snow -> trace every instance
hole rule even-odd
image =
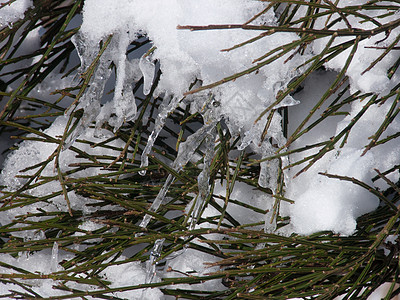
[[[365,147],[390,111],[396,100],[394,95],[384,103],[368,105],[368,99],[351,101],[341,109],[345,114],[332,116],[296,140],[286,149],[282,128],[282,116],[275,112],[268,121],[268,113],[258,120],[262,111],[274,104],[277,95],[310,64],[298,67],[323,50],[329,38],[321,38],[312,43],[303,55],[297,54],[283,64],[291,53],[253,73],[241,77],[205,92],[192,95],[185,94],[196,78],[205,86],[254,66],[253,60],[273,49],[299,39],[296,33],[274,33],[246,46],[230,51],[221,51],[257,36],[259,32],[238,29],[203,31],[177,30],[177,25],[242,24],[267,5],[261,1],[241,0],[178,0],[128,1],[86,0],[83,9],[83,21],[80,32],[72,39],[81,61],[81,73],[87,69],[100,49],[100,42],[110,38],[110,43],[100,60],[90,86],[77,105],[68,111],[83,109],[84,114],[74,134],[70,136],[60,157],[61,172],[71,170],[70,163],[79,161],[71,147],[77,147],[83,151],[105,155],[120,155],[118,151],[92,147],[77,142],[78,137],[97,143],[109,134],[100,127],[107,121],[116,131],[127,121],[136,120],[137,108],[131,84],[144,76],[143,95],[149,95],[154,79],[157,61],[163,74],[154,94],[164,96],[158,115],[141,158],[141,176],[145,174],[149,154],[169,115],[180,105],[191,104],[191,113],[200,112],[205,124],[182,143],[172,167],[177,173],[195,156],[194,152],[206,137],[205,158],[198,180],[200,194],[188,206],[186,212],[193,206],[190,229],[214,225],[205,223],[196,225],[200,213],[204,208],[203,217],[218,217],[219,212],[210,206],[204,207],[205,200],[210,192],[209,170],[217,137],[215,127],[220,120],[224,121],[233,137],[241,137],[237,149],[254,151],[261,159],[273,155],[280,146],[287,151],[326,141],[350,128],[349,134],[336,143],[333,148],[305,172],[297,175],[308,163],[290,167],[285,174],[285,197],[293,200],[295,204],[281,203],[281,215],[290,217],[290,224],[280,229],[277,233],[287,235],[294,233],[306,235],[327,229],[344,236],[355,233],[358,217],[377,208],[380,201],[367,190],[349,181],[344,181],[321,174],[325,173],[353,178],[376,188],[385,189],[388,185],[381,180],[372,181],[377,169],[383,171],[400,164],[399,143],[396,139],[363,153]],[[351,93],[358,91],[382,95],[392,89],[399,80],[399,70],[390,79],[386,72],[398,58],[394,50],[368,71],[368,67],[385,51],[376,47],[389,47],[400,33],[397,29],[386,38],[384,33],[360,41],[354,56],[345,72],[349,79]],[[316,72],[310,76],[301,92],[288,96],[274,108],[289,107],[289,134],[295,130],[346,64],[352,47],[323,65],[329,72]],[[0,185],[6,185],[9,191],[16,191],[26,180],[16,177],[25,168],[48,159],[56,149],[57,144],[45,144],[33,141],[25,141],[6,159],[0,178]],[[242,182],[237,182],[230,197],[267,212],[261,215],[236,204],[228,204],[227,211],[243,224],[266,222],[262,230],[275,233],[276,225],[271,219],[274,199]],[[164,240],[158,240],[148,267],[136,262],[110,266],[101,273],[111,283],[111,287],[121,287],[159,280],[151,261],[161,250]],[[40,252],[17,258],[1,253],[0,260],[45,274],[58,269],[58,260],[64,259],[55,242],[52,253]],[[173,271],[162,275],[166,277],[188,272],[202,275],[213,270],[205,268],[204,263],[217,261],[216,257],[199,253],[192,249],[186,249],[182,254],[170,260],[167,264]],[[60,195],[48,201],[10,210],[0,215],[0,224],[9,224],[15,216],[42,208],[48,211],[67,211],[65,199]],[[277,192],[278,160],[261,162],[258,183],[261,187]],[[0,27],[8,25],[22,17],[24,12],[32,5],[32,1],[19,0],[0,9]],[[129,44],[143,34],[147,35],[155,47],[140,58],[129,59],[126,53]],[[158,288],[143,291],[119,292],[114,296],[138,300],[145,294],[148,299],[161,299],[162,293]],[[117,68],[114,98],[105,103],[102,99],[106,83],[112,74],[109,66],[112,61]],[[43,134],[56,138],[64,133],[68,115],[56,119]],[[88,211],[90,200],[69,191],[71,205],[74,210]],[[39,197],[61,188],[57,182],[50,182],[30,190],[31,195]],[[283,162],[284,166],[318,152],[321,148],[312,149],[289,155]],[[171,174],[149,210],[155,212],[160,206],[173,179]],[[227,182],[215,183],[213,194],[220,196],[217,202],[223,208]],[[361,23],[356,16],[350,15],[347,20],[356,27],[366,31],[374,27],[370,22]],[[50,289],[51,285],[49,280],[40,283],[42,296],[57,295],[60,291]],[[275,25],[275,15],[270,11],[253,24]],[[400,123],[398,117],[385,130],[384,137],[400,132]],[[73,175],[79,177],[90,176],[107,171],[91,168]],[[55,176],[54,161],[50,160],[42,176]],[[305,126],[312,124],[329,106],[324,103]],[[79,228],[85,231],[97,230],[99,225],[92,222],[85,222]],[[201,287],[205,289],[223,289],[220,283],[211,281]],[[339,36],[332,45],[338,45],[353,38]],[[347,27],[344,22],[338,22],[330,30],[337,30]],[[339,1],[339,4],[356,5],[366,1]],[[146,215],[139,226],[146,227],[152,216]],[[394,182],[399,181],[399,174],[394,172],[387,177]],[[32,238],[33,232],[15,233],[24,238]],[[322,18],[315,23],[315,28],[322,28],[326,20]],[[270,122],[268,132],[261,139],[266,123]],[[385,17],[381,22],[396,19],[398,15]],[[123,147],[123,143],[113,142],[114,147]],[[9,288],[2,283],[0,291],[5,291]],[[23,174],[33,174],[34,169]],[[327,102],[333,102],[334,94]],[[89,127],[95,121],[96,128]],[[353,126],[354,118],[359,121]]]
[[[387,71],[397,59],[398,55],[392,51],[376,64],[378,65],[365,73],[364,72],[385,50],[385,48],[392,44],[398,36],[399,30],[397,27],[390,35],[386,36],[386,31],[360,41],[358,46],[358,50],[355,54],[346,73],[350,78],[351,85],[353,90],[358,90],[365,92],[381,93],[389,90],[394,87],[399,78],[399,73],[397,72],[392,79],[388,78]],[[351,47],[325,64],[326,67],[333,70],[342,71],[352,47]],[[365,30],[371,30],[377,26],[371,22],[360,22],[360,19],[351,14],[347,19],[355,28],[359,28]],[[347,6],[365,4],[364,0],[356,0],[352,1],[339,1],[340,6]],[[316,40],[313,47],[317,51],[321,51],[329,38]],[[354,37],[341,37],[336,39],[333,45],[337,45],[350,40],[354,40]],[[393,16],[384,18],[379,17],[379,22],[391,21],[398,19],[398,13]],[[370,17],[375,18],[384,11],[374,10],[367,15]],[[330,29],[335,30],[345,28],[345,24],[339,22]],[[320,28],[326,20],[325,17],[318,20]]]
[[[14,21],[15,22],[24,17],[24,14],[26,10],[33,6],[33,1],[31,0],[17,0],[9,4],[8,4],[1,8],[0,13],[0,28],[11,25]]]
[[[119,288],[129,286],[137,285],[145,283],[146,272],[141,266],[140,262],[132,262],[128,263],[125,263],[121,265],[113,265],[106,268],[101,274],[107,280],[111,281],[113,283],[109,286],[112,288]],[[158,299],[162,299],[163,293],[159,289],[155,288],[142,290],[144,289],[122,292],[117,292],[113,293],[113,296],[118,297],[125,299],[152,299],[156,300]],[[121,257],[120,260],[124,260],[127,257]]]
[[[351,235],[356,230],[356,219],[360,216],[377,208],[379,200],[365,189],[350,182],[346,182],[320,175],[319,172],[356,178],[371,186],[385,189],[387,184],[380,180],[373,182],[370,180],[378,174],[373,169],[386,170],[399,163],[398,141],[392,141],[372,149],[363,155],[364,146],[368,145],[370,141],[369,137],[380,127],[393,102],[387,102],[382,105],[372,105],[352,129],[344,146],[339,148],[340,142],[336,145],[334,150],[328,153],[308,170],[297,177],[293,178],[304,166],[304,164],[291,168],[288,173],[290,180],[286,192],[287,198],[295,200],[295,203],[288,208],[294,231],[303,234],[310,234],[322,230],[329,230],[346,235]],[[366,101],[356,101],[344,108],[350,113],[346,117],[336,116],[316,128],[318,134],[305,134],[292,145],[294,149],[324,141],[341,132],[366,105]],[[311,98],[303,100],[301,105],[291,108],[288,114],[298,116],[291,119],[290,129],[294,129],[310,109],[309,105],[313,105],[309,99],[318,99],[318,93],[325,92],[317,89],[311,90],[306,83],[305,90],[300,93],[299,98],[306,96]],[[386,130],[385,137],[394,134],[400,130],[400,122],[395,119]],[[289,156],[292,162],[300,160],[306,156],[317,153],[315,149]],[[312,82],[318,77],[322,86],[332,75],[323,75],[319,73],[311,77],[308,82]],[[392,181],[396,182],[399,178],[399,174],[395,172],[388,175]],[[319,111],[323,111],[326,107],[322,107]],[[308,124],[315,121],[314,117]]]
[[[0,175],[0,181],[2,185],[6,186],[8,191],[15,191],[26,183],[27,179],[16,176],[19,175],[33,175],[37,170],[37,168],[24,172],[20,171],[28,166],[35,165],[47,160],[56,151],[58,144],[54,143],[39,143],[27,140],[21,143],[18,150],[16,150],[7,157]],[[22,215],[31,212],[35,212],[39,209],[45,209],[49,211],[67,211],[66,201],[63,195],[54,197],[48,201],[40,202],[38,201],[30,205],[22,207],[18,207],[4,212],[0,215],[0,224],[7,224],[11,222],[16,215]],[[85,159],[76,159],[77,153],[71,150],[61,151],[59,158],[59,165],[62,173],[74,169],[69,165],[73,162],[85,161]],[[52,181],[38,186],[28,191],[32,196],[41,197],[62,189],[60,185],[57,181]],[[63,135],[68,119],[66,116],[56,118],[51,127],[42,133],[55,138]],[[69,198],[72,210],[90,211],[92,208],[86,206],[92,201],[77,195],[72,190],[69,194]],[[76,148],[94,155],[118,155],[119,151],[108,149],[95,147],[93,148],[86,144],[75,143]],[[107,171],[97,168],[89,168],[71,175],[71,177],[83,177],[96,175]],[[58,173],[54,166],[54,159],[51,159],[42,172],[42,176],[54,176]],[[88,140],[96,142],[102,141],[94,137],[94,129],[88,129],[83,137]],[[121,142],[115,141],[109,144],[117,147],[122,146]],[[32,134],[27,137],[35,136]],[[105,136],[108,133],[104,132]]]
[[[52,272],[50,263],[49,262],[49,257],[51,257],[51,252],[47,251],[42,251],[26,255],[22,255],[17,258],[15,258],[8,254],[0,253],[0,258],[1,262],[23,269],[34,274],[48,274]],[[64,295],[65,292],[52,288],[55,283],[52,279],[33,279],[29,280],[24,280],[24,283],[29,285],[32,290],[38,293],[43,297]],[[0,295],[12,294],[12,291],[25,292],[27,291],[17,284],[0,282]],[[4,274],[10,273],[10,269],[4,267],[0,267],[0,272]],[[62,255],[62,259],[71,259],[72,255]]]

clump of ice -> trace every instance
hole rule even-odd
[[[33,1],[31,0],[17,0],[9,4],[6,5],[0,8],[0,28],[7,26],[16,21],[23,18],[26,10],[33,6]],[[3,5],[6,3],[0,3]]]

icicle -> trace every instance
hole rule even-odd
[[[126,51],[130,43],[130,38],[129,33],[120,33],[113,36],[112,40],[100,58],[95,72],[86,91],[81,97],[77,106],[73,107],[75,111],[84,108],[84,113],[76,128],[67,139],[64,148],[68,148],[86,129],[92,122],[96,121],[95,136],[101,137],[101,127],[107,120],[116,132],[124,122],[133,120],[137,113],[137,108],[131,82],[136,73],[131,70],[137,65],[137,61],[133,64],[127,58]],[[86,38],[81,34],[78,34],[73,41],[81,61],[81,72],[85,72],[97,55],[99,50],[99,43]],[[115,62],[117,73],[115,89],[113,100],[100,107],[100,101],[103,95],[105,86],[111,74],[110,63]],[[110,117],[114,113],[116,117]]]
[[[261,136],[260,132],[264,129],[267,121],[268,121],[267,116],[268,115],[264,115],[257,123],[253,124],[252,124],[251,128],[242,134],[242,138],[241,143],[237,148],[241,151],[243,150],[251,144],[255,145],[258,148],[261,143]]]
[[[205,139],[205,152],[204,159],[203,168],[202,172],[198,175],[198,181],[199,195],[197,199],[192,213],[191,222],[189,229],[193,230],[200,217],[201,210],[203,209],[206,200],[210,192],[210,186],[209,182],[210,176],[210,168],[215,152],[215,145],[216,131],[213,127]]]
[[[154,78],[155,74],[155,64],[150,60],[150,56],[146,52],[140,59],[139,63],[139,67],[143,75],[144,82],[143,87],[143,91],[144,95],[148,95],[150,92]]]
[[[205,118],[206,124],[193,134],[188,137],[186,141],[180,144],[178,154],[173,164],[172,168],[176,171],[181,170],[191,158],[204,139],[206,139],[206,155],[203,170],[199,176],[199,182],[200,198],[196,206],[192,220],[196,218],[209,192],[209,188],[208,184],[209,178],[209,169],[214,153],[215,127],[218,120],[209,120]],[[149,138],[149,141],[142,155],[142,167],[148,163],[147,156],[151,149],[155,139],[159,133],[169,112],[173,110],[179,102],[175,97],[168,105],[163,101],[161,112],[157,118],[155,128]],[[164,239],[160,239],[156,241],[147,264],[146,283],[150,283],[153,279],[155,274],[155,261],[160,255]],[[156,212],[162,203],[171,184],[174,178],[170,173],[166,181],[149,209],[152,212]],[[146,214],[139,226],[143,228],[147,227],[152,217],[151,215]],[[185,253],[185,247],[181,253]]]
[[[170,174],[169,174],[166,181],[149,209],[149,211],[154,212],[156,212],[160,206],[163,201],[168,190],[172,182],[174,177]],[[148,214],[146,214],[143,219],[139,226],[143,228],[146,228],[152,217]]]
[[[199,147],[201,143],[207,135],[211,135],[211,132],[214,130],[218,120],[213,120],[210,124],[204,125],[197,131],[193,134],[188,137],[186,141],[180,144],[178,153],[177,157],[174,162],[173,167],[177,171],[181,169],[190,159],[193,155],[194,151]]]
[[[96,56],[98,51],[98,47],[95,42],[85,38],[83,34],[79,31],[73,37],[72,35],[71,41],[74,45],[77,51],[78,56],[79,56],[81,64],[80,68],[81,72],[84,72],[89,66],[93,60]]]
[[[50,264],[50,272],[56,272],[58,269],[58,264],[59,260],[58,255],[59,246],[56,240],[53,244],[52,250],[52,254]],[[56,238],[60,238],[59,237],[61,233],[61,230],[60,230],[57,235]]]
[[[109,47],[100,58],[98,66],[95,73],[92,78],[89,86],[86,91],[81,97],[78,104],[74,109],[75,111],[83,108],[84,112],[75,129],[67,138],[64,145],[64,149],[68,149],[83,132],[88,128],[98,115],[100,111],[100,103],[106,83],[111,74],[111,71],[109,67],[110,61],[110,44]],[[83,51],[80,55],[82,62],[82,67],[86,67],[86,62],[92,58],[93,50],[88,50],[86,48],[79,51]],[[87,41],[89,45],[91,41]],[[86,50],[89,52],[86,52],[82,50]],[[98,47],[94,48],[98,50]]]
[[[185,142],[181,143],[179,149],[177,157],[174,162],[172,167],[175,171],[179,171],[190,159],[193,155],[196,149],[199,147],[205,136],[210,135],[215,126],[217,122],[215,119],[210,125],[205,125],[196,132],[187,138]],[[166,181],[149,209],[152,212],[156,212],[160,206],[163,201],[168,190],[172,182],[174,177],[170,174],[169,174]],[[146,228],[152,217],[148,214],[146,214],[139,226],[143,228]]]
[[[170,101],[168,95],[166,95],[163,100],[160,106],[160,111],[155,121],[155,126],[152,132],[149,137],[145,148],[141,156],[141,163],[140,168],[144,168],[148,166],[148,156],[154,144],[154,143],[162,129],[164,127],[165,121],[169,114],[170,113],[175,110],[179,103],[179,98],[173,98]],[[146,174],[146,170],[142,170],[138,173],[143,176]]]
[[[151,283],[155,275],[156,271],[156,263],[155,261],[160,257],[162,249],[163,244],[165,240],[164,238],[162,239],[157,239],[150,254],[149,260],[146,263],[146,276],[145,283]]]
[[[277,172],[278,168],[279,168],[277,159],[273,159],[275,160],[270,160],[264,161],[260,163],[260,170],[258,182],[259,185],[264,188],[269,188],[275,192],[277,183],[276,184]],[[274,154],[272,146],[270,142],[264,141],[262,144],[261,149],[262,155],[262,159],[269,157]]]
[[[102,125],[105,121],[108,121],[110,125],[114,127],[114,133],[121,127],[124,122],[133,120],[137,113],[137,109],[135,99],[131,82],[132,82],[132,73],[129,69],[133,66],[129,62],[126,55],[126,51],[130,43],[129,34],[120,34],[116,37],[118,40],[118,44],[116,48],[113,52],[118,53],[118,57],[112,61],[116,64],[117,74],[114,95],[114,97],[112,101],[103,106],[100,114],[97,118],[96,125],[96,129],[100,129]],[[113,118],[109,118],[113,112],[117,115]]]

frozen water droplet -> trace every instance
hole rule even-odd
[[[144,176],[146,175],[146,170],[141,170],[137,173],[139,173],[139,175]]]

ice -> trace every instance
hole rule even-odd
[[[200,145],[207,134],[214,129],[215,123],[213,123],[207,126],[204,126],[195,133],[188,137],[186,141],[180,144],[178,154],[173,164],[173,169],[179,172],[182,168],[191,158],[195,151]],[[153,212],[156,212],[162,203],[174,178],[171,174],[169,174],[162,188],[153,202],[149,210]],[[152,217],[147,213],[140,224],[140,227],[146,228]]]
[[[174,171],[180,171],[185,164],[190,160],[196,150],[205,138],[206,155],[203,170],[198,177],[199,187],[199,198],[196,203],[193,211],[191,224],[189,227],[193,229],[199,216],[199,212],[203,205],[209,191],[209,169],[214,152],[215,128],[214,130],[215,123],[210,124],[212,125],[204,126],[192,135],[184,142],[180,144],[178,155],[173,164]],[[161,248],[165,239],[161,239],[156,241],[147,264],[146,283],[151,282],[155,269],[154,261],[160,254]],[[149,209],[151,212],[156,212],[164,200],[170,186],[174,178],[171,174],[169,174],[166,181]],[[139,225],[139,226],[143,228],[147,227],[152,217],[147,213]]]
[[[161,239],[158,239],[154,244],[152,251],[151,251],[149,260],[146,263],[146,274],[145,283],[152,283],[155,275],[156,275],[156,261],[159,257],[161,254],[163,243],[165,242],[165,238]]]
[[[203,165],[203,169],[197,178],[199,191],[193,211],[191,216],[192,220],[189,229],[193,229],[198,221],[201,215],[201,210],[203,209],[205,202],[209,195],[210,191],[210,168],[215,152],[214,148],[215,148],[216,131],[214,129],[205,137],[205,146],[204,144],[205,152]]]
[[[1,8],[0,13],[0,28],[7,26],[16,21],[23,18],[26,10],[33,6],[33,1],[31,0],[16,0],[11,3],[12,4],[8,4]],[[3,4],[7,4],[5,3],[0,3]]]
[[[67,112],[69,114],[80,109],[84,109],[84,112],[78,123],[77,127],[67,138],[65,142],[64,148],[68,149],[75,141],[92,123],[100,113],[101,108],[100,105],[100,100],[102,96],[106,82],[111,74],[111,71],[108,67],[109,60],[105,54],[104,56],[100,57],[99,64],[96,70],[96,72],[90,80],[90,85],[79,100],[79,103],[70,108]],[[73,43],[77,45],[78,53],[81,59],[81,64],[82,72],[85,72],[97,54],[96,49],[99,50],[98,45],[94,42],[87,40],[82,35],[77,35]]]
[[[171,174],[169,174],[166,181],[149,209],[149,211],[154,212],[156,212],[162,203],[174,178]],[[152,216],[148,214],[146,214],[143,219],[139,225],[141,227],[145,229],[151,220]]]
[[[59,247],[58,242],[55,241],[53,244],[51,256],[50,267],[51,272],[55,272],[58,271],[59,257]],[[59,238],[61,231],[59,231],[56,237],[57,238]]]
[[[258,36],[259,32],[248,30],[223,30],[201,31],[177,30],[177,25],[242,24],[265,7],[264,1],[240,0],[177,0],[131,1],[86,0],[83,7],[83,22],[79,33],[72,39],[81,61],[81,75],[84,79],[92,63],[106,41],[110,42],[98,61],[88,87],[76,104],[69,109],[67,116],[59,118],[44,133],[56,138],[63,134],[69,116],[82,109],[83,113],[74,132],[66,139],[65,150],[60,155],[60,165],[62,172],[70,171],[70,164],[80,161],[70,149],[72,145],[86,152],[117,156],[116,151],[98,150],[76,142],[78,137],[97,142],[110,133],[101,129],[106,121],[117,131],[125,122],[135,120],[138,112],[132,86],[143,76],[143,93],[149,96],[155,75],[155,60],[159,64],[162,75],[153,96],[164,98],[158,110],[154,126],[141,156],[141,175],[145,174],[149,155],[168,117],[183,102],[191,107],[191,113],[201,113],[204,125],[182,143],[172,167],[178,173],[195,155],[195,150],[201,146],[205,154],[202,169],[197,179],[199,192],[187,208],[187,212],[192,208],[189,229],[217,226],[208,223],[197,224],[201,216],[219,218],[221,213],[205,203],[210,191],[210,166],[217,143],[215,129],[221,120],[234,138],[240,137],[238,150],[254,152],[260,160],[270,157],[278,150],[292,150],[325,141],[340,133],[357,117],[358,121],[351,129],[342,146],[340,141],[308,170],[296,176],[305,164],[291,167],[285,174],[285,197],[294,200],[294,204],[282,203],[282,215],[290,218],[290,224],[277,232],[287,235],[295,233],[305,235],[327,229],[344,236],[355,233],[357,217],[376,208],[379,200],[368,191],[352,183],[324,176],[321,172],[360,180],[375,188],[385,189],[388,185],[382,180],[371,181],[376,174],[374,168],[383,171],[400,164],[398,141],[394,140],[364,153],[365,146],[371,142],[370,138],[378,129],[392,107],[397,108],[396,96],[387,99],[385,103],[371,105],[365,113],[361,114],[368,100],[356,101],[344,106],[340,114],[328,118],[285,148],[286,141],[282,129],[283,116],[277,111],[284,108],[289,110],[289,134],[294,131],[333,81],[337,73],[343,70],[352,47],[324,64],[325,68],[334,72],[318,71],[311,74],[302,91],[286,97],[275,106],[276,97],[309,66],[305,62],[324,49],[328,38],[321,38],[308,44],[304,54],[288,53],[257,71],[195,95],[185,96],[196,80],[195,88],[210,84],[254,66],[254,60],[275,48],[298,40],[298,34],[281,32],[266,36],[249,45],[228,51],[221,51]],[[345,74],[350,84],[350,93],[357,91],[382,95],[392,89],[399,81],[399,69],[390,77],[387,70],[398,60],[398,52],[392,51],[373,66],[375,61],[385,50],[396,42],[399,32],[398,28],[361,40]],[[274,198],[242,182],[237,182],[229,197],[266,211],[262,214],[232,203],[228,203],[227,210],[240,224],[266,222],[258,229],[275,233],[276,224],[271,222]],[[27,182],[18,176],[21,169],[45,161],[53,154],[57,145],[26,141],[6,160],[0,179],[0,183],[13,192]],[[160,255],[164,240],[159,238],[155,243],[145,270],[138,262],[106,267],[101,274],[111,282],[111,288],[158,281],[154,263]],[[1,260],[11,264],[44,273],[58,271],[58,261],[65,258],[54,242],[52,253],[36,253],[16,259],[2,253]],[[201,275],[217,269],[206,269],[203,262],[214,262],[219,259],[192,249],[188,249],[167,263],[172,269],[171,275],[185,273]],[[279,160],[265,160],[260,163],[258,185],[276,193],[279,164],[287,165],[317,153],[321,148],[314,148],[307,151],[292,154]],[[17,207],[0,215],[0,224],[8,224],[18,215],[44,208],[48,211],[66,211],[65,199],[60,196],[43,203],[38,202],[26,207]],[[32,5],[32,1],[18,0],[0,10],[0,26],[6,26],[22,17],[24,12]],[[143,34],[155,45],[150,55],[129,59],[126,54],[129,44]],[[161,299],[163,293],[157,289],[119,292],[115,296],[131,299]],[[164,201],[174,177],[170,174],[149,210],[156,213]],[[59,183],[52,181],[29,191],[32,196],[39,197],[61,189]],[[69,196],[73,209],[88,210],[89,200],[70,191]],[[373,29],[375,25],[356,15],[348,15],[347,19],[354,27],[365,30]],[[220,197],[215,200],[223,208],[228,182],[214,182],[214,193]],[[116,80],[113,99],[104,102],[104,87],[115,70]],[[384,137],[396,134],[400,131],[400,121],[393,113],[394,120],[384,131]],[[271,10],[253,24],[276,25],[275,16]],[[219,281],[209,281],[198,288],[212,290],[224,289]],[[54,176],[54,161],[50,160],[42,173],[43,176]],[[324,103],[310,119],[306,126],[321,116],[328,104]],[[89,176],[106,170],[88,169],[72,176]],[[49,281],[40,286],[44,295],[56,295],[57,291],[49,291]],[[398,20],[398,14],[378,17],[380,22]],[[22,231],[14,235],[29,240],[35,233]],[[366,1],[337,1],[337,5],[358,5]],[[346,23],[338,20],[330,30],[345,29]],[[314,29],[324,28],[326,19],[321,18],[314,23]],[[349,40],[353,37],[336,37],[333,47]],[[147,214],[139,225],[143,228],[147,227],[152,217]],[[275,112],[260,117],[260,113],[272,105]],[[387,176],[396,183],[399,179],[399,172],[393,172]],[[372,10],[362,12],[375,19],[381,12],[373,15]],[[82,223],[81,229],[88,230],[94,224]],[[40,42],[38,28],[35,41]],[[294,18],[299,17],[304,10],[300,10]],[[89,128],[95,122],[96,129]]]
[[[216,1],[203,1],[201,6],[194,1],[171,1],[146,2],[134,1],[122,1],[115,5],[111,5],[105,1],[97,2],[87,1],[83,10],[83,22],[80,33],[85,39],[94,44],[104,39],[110,34],[115,34],[110,48],[116,43],[115,36],[129,31],[129,39],[134,40],[134,33],[140,30],[146,33],[155,46],[150,58],[147,54],[141,58],[138,65],[144,76],[144,93],[148,94],[154,74],[154,59],[159,61],[162,74],[156,93],[166,92],[174,97],[167,109],[161,109],[154,128],[142,157],[142,167],[147,167],[147,157],[155,140],[164,124],[166,116],[176,108],[177,102],[187,90],[196,77],[207,84],[241,70],[252,65],[252,59],[263,54],[274,47],[278,39],[265,40],[257,42],[261,47],[243,47],[231,52],[227,55],[219,50],[230,47],[239,42],[255,36],[253,32],[237,30],[225,31],[191,32],[176,29],[177,25],[186,24],[203,24],[207,22],[218,24],[226,22],[245,22],[256,12],[264,6],[260,3],[246,0],[233,2],[224,0]],[[261,89],[266,78],[270,76],[271,72],[262,70],[260,74],[252,74],[245,78],[239,78],[235,83],[219,89],[215,92],[222,107],[221,111],[229,120],[230,129],[236,131],[240,128],[246,129],[249,123],[257,118],[259,111],[266,108],[274,91],[266,92],[266,98],[262,100],[254,96],[254,88],[258,86],[256,93]],[[290,61],[276,73],[276,80],[282,81],[282,77],[289,80],[295,75]],[[232,93],[239,92],[246,98],[246,103],[239,103],[240,109],[234,109],[229,103],[232,98]],[[283,34],[279,39],[279,43],[285,43],[296,37],[292,34]],[[107,120],[108,115],[104,111],[111,111],[111,106],[106,104],[101,114],[100,120]],[[273,15],[269,13],[260,20],[266,22],[273,22]],[[120,106],[129,110],[131,104],[121,102]],[[103,15],[104,11],[98,12],[98,5],[103,5],[107,15]],[[251,113],[242,114],[240,110],[251,108]],[[295,104],[287,100],[283,105]],[[120,85],[117,81],[116,91],[120,90]],[[118,128],[120,121],[112,126]],[[167,107],[168,100],[162,107]],[[125,23],[120,21],[130,19]],[[115,62],[116,58],[109,58]]]
[[[260,171],[258,183],[261,187],[270,188],[275,194],[277,186],[277,181],[278,175],[277,177],[279,166],[278,161],[279,160],[275,159],[270,161],[264,161],[260,163]],[[264,142],[261,147],[263,155],[262,159],[266,158],[273,155],[276,151],[269,142]]]
[[[155,121],[154,129],[153,130],[148,138],[147,144],[142,153],[141,158],[141,163],[140,168],[144,168],[148,166],[148,156],[151,151],[155,141],[165,124],[166,119],[170,113],[176,109],[179,104],[179,99],[175,97],[171,97],[166,94],[160,106],[159,110],[160,110]],[[141,175],[145,175],[147,170],[142,170],[138,173]]]
[[[301,102],[295,99],[291,96],[287,96],[277,105],[273,107],[273,109],[277,109],[279,108],[286,107],[290,106],[297,105]]]
[[[111,50],[117,52],[117,56],[114,61],[116,65],[117,71],[117,77],[115,86],[114,97],[112,101],[114,105],[114,110],[117,116],[115,121],[114,119],[111,124],[116,132],[124,122],[133,120],[136,115],[137,110],[132,88],[132,78],[129,77],[130,72],[126,69],[130,66],[126,55],[126,51],[130,43],[130,39],[129,34],[119,34],[113,37],[118,39],[118,44],[116,50]],[[100,126],[104,119],[97,122],[97,126]],[[107,117],[109,117],[109,113]]]
[[[148,95],[150,92],[153,81],[155,74],[155,65],[150,59],[149,55],[146,52],[140,59],[139,63],[139,67],[143,75],[144,81],[143,87],[143,91],[144,95]]]
[[[162,75],[155,94],[165,93],[156,118],[154,127],[141,154],[141,170],[138,174],[145,175],[148,164],[148,156],[170,113],[174,111],[182,100],[184,95],[195,78],[201,79],[204,85],[210,83],[251,66],[253,59],[262,55],[277,44],[287,43],[297,37],[293,34],[282,34],[278,39],[266,38],[257,42],[255,47],[243,47],[231,52],[227,55],[219,50],[229,48],[237,43],[254,37],[256,33],[241,30],[198,32],[176,31],[176,25],[212,23],[216,24],[245,22],[264,6],[254,1],[230,1],[222,0],[217,3],[213,1],[203,1],[201,5],[193,1],[156,1],[143,3],[138,1],[125,2],[112,8],[105,4],[111,13],[121,10],[121,19],[127,18],[127,11],[131,8],[131,20],[127,26],[131,35],[139,29],[144,31],[151,40],[154,46],[151,57],[147,54],[142,56],[138,64],[144,79],[144,95],[150,91],[155,71],[154,59],[159,61]],[[233,83],[229,83],[214,90],[211,96],[203,94],[195,99],[187,99],[204,117],[205,125],[180,146],[173,168],[178,171],[185,165],[193,154],[193,149],[197,148],[217,122],[224,119],[232,135],[242,135],[242,149],[249,146],[263,157],[267,155],[265,151],[271,138],[280,145],[284,143],[281,132],[280,117],[274,113],[271,127],[264,138],[266,142],[260,140],[262,131],[267,121],[267,116],[255,123],[260,113],[274,101],[277,91],[266,84],[267,78],[276,83],[272,86],[283,85],[298,74],[293,71],[296,60],[290,60],[283,68],[272,65],[258,73],[239,78]],[[91,0],[85,5],[81,33],[88,40],[97,43],[109,34],[115,34],[109,48],[116,48],[119,53],[126,48],[126,44],[118,50],[115,45],[124,27],[114,16],[107,18],[115,23],[114,27],[104,23]],[[275,189],[276,183],[273,178],[277,172],[277,161],[262,163],[259,183],[264,187]],[[133,111],[132,115],[136,114],[136,107],[114,97],[113,103],[105,103],[96,118],[98,127],[103,121],[108,119],[116,103],[123,109]],[[207,162],[198,179],[200,195],[192,219],[194,225],[208,192],[208,177]],[[149,209],[155,213],[163,201],[173,178],[169,177]],[[117,80],[115,91],[117,97],[121,92],[121,82],[118,78],[123,78],[124,65],[117,66]],[[117,130],[124,118],[124,112],[114,110],[119,121],[108,122]],[[296,100],[288,96],[279,107],[297,104]],[[139,225],[146,228],[152,217],[147,214]],[[273,15],[267,14],[259,22],[273,22]],[[110,60],[118,62],[112,53]],[[207,147],[214,147],[210,141]],[[87,121],[81,128],[89,125]]]

